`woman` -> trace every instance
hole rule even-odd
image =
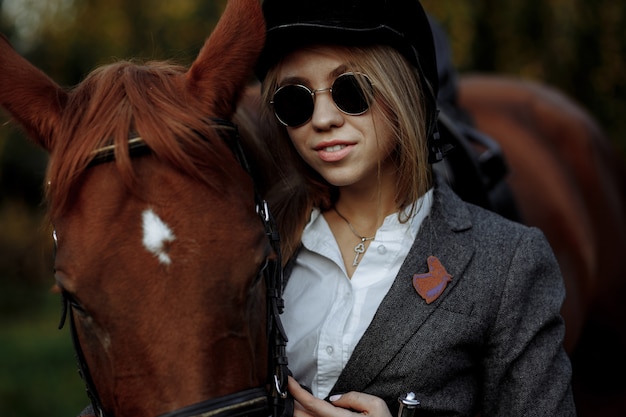
[[[288,355],[293,376],[288,386],[297,403],[295,416],[347,416],[358,412],[380,417],[398,413],[398,397],[412,391],[421,404],[416,415],[513,416],[575,415],[570,383],[571,366],[562,346],[564,327],[559,311],[564,297],[563,283],[554,256],[540,231],[512,223],[460,200],[443,182],[432,176],[430,163],[440,160],[445,149],[437,135],[437,78],[432,36],[425,13],[417,0],[364,1],[360,0],[305,1],[265,0],[263,7],[267,23],[267,44],[257,66],[267,108],[274,126],[270,149],[293,170],[285,181],[277,182],[273,195],[286,255],[288,259],[284,322],[289,339]]]

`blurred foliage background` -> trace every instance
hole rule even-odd
[[[626,152],[626,1],[607,0],[423,0],[426,9],[440,21],[449,34],[455,63],[461,73],[474,72],[500,73],[547,83],[563,91],[591,112],[601,124],[619,151]],[[77,374],[68,331],[55,329],[61,309],[58,296],[49,292],[53,281],[51,270],[52,251],[49,225],[45,224],[42,200],[42,185],[47,155],[31,145],[3,114],[0,118],[0,415],[4,417],[26,417],[44,415],[55,417],[76,415],[87,403],[81,380]],[[73,86],[96,66],[119,59],[170,59],[186,65],[191,62],[218,19],[227,0],[0,0],[0,29],[23,55],[63,86]]]

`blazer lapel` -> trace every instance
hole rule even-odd
[[[413,245],[392,286],[382,302],[370,325],[356,347],[333,389],[332,392],[363,391],[405,344],[420,328],[426,319],[434,312],[460,279],[474,251],[464,231],[471,228],[467,207],[445,184],[438,184],[430,216],[425,219]],[[427,261],[429,256],[436,256],[452,278],[443,292],[429,304],[418,294],[413,286],[413,275],[429,272]]]

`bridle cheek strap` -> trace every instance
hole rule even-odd
[[[272,399],[271,412],[272,417],[293,417],[294,405],[293,399],[288,394],[287,388],[289,371],[286,350],[287,337],[279,315],[283,314],[284,306],[283,294],[284,280],[282,265],[282,256],[280,246],[280,237],[275,220],[272,215],[267,202],[258,193],[259,186],[255,184],[255,195],[256,209],[264,226],[266,235],[268,238],[276,256],[273,260],[268,262],[260,272],[265,275],[266,285],[268,355],[269,395]],[[237,127],[231,121],[220,119],[212,119],[216,123],[230,127],[230,137],[225,139],[239,163],[255,181],[243,149]]]
[[[108,417],[101,404],[100,399],[90,372],[78,337],[74,315],[74,305],[71,297],[67,292],[63,291],[62,296],[63,309],[61,319],[58,328],[62,329],[68,316],[70,324],[70,331],[78,367],[79,373],[85,384],[87,396],[91,402],[93,410],[97,417]]]
[[[288,396],[287,388],[289,372],[286,351],[287,336],[281,321],[280,316],[284,309],[284,300],[282,295],[284,283],[280,245],[280,239],[275,222],[269,210],[267,202],[257,197],[257,211],[261,217],[268,237],[276,255],[275,259],[267,263],[263,271],[266,281],[268,353],[268,374],[271,379],[269,383],[270,395],[273,401],[272,406],[272,417],[292,417],[294,409],[293,397]]]

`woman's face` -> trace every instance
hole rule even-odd
[[[384,122],[380,111],[375,103],[371,103],[369,110],[360,115],[348,115],[337,109],[329,90],[315,92],[313,113],[311,119],[302,125],[295,127],[286,127],[295,148],[305,162],[318,172],[329,183],[338,187],[356,187],[366,189],[388,183],[393,184],[396,170],[390,156],[395,144],[395,140],[390,130]],[[342,50],[327,46],[320,46],[296,51],[285,57],[278,70],[278,87],[288,84],[303,84],[311,90],[328,89],[339,75],[352,70],[348,66],[348,58]],[[376,80],[371,79],[375,89]]]

